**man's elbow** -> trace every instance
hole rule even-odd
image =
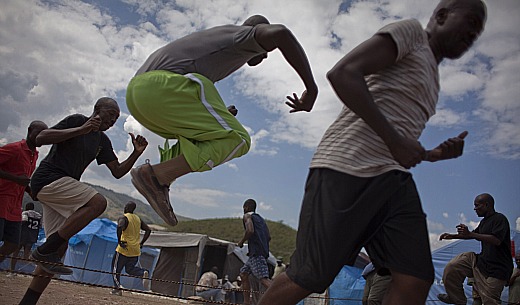
[[[335,67],[334,68],[327,72],[326,76],[329,82],[333,88],[337,88],[337,87],[341,86],[342,79],[343,81],[345,77],[345,73],[342,69]]]

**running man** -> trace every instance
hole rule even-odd
[[[313,292],[322,292],[331,284],[344,264],[352,265],[362,247],[366,249],[377,270],[391,272],[392,280],[384,298],[384,305],[411,305],[424,304],[434,277],[426,220],[413,178],[408,170],[423,161],[433,162],[460,157],[463,152],[465,132],[444,142],[432,150],[426,150],[418,140],[428,120],[435,112],[439,90],[439,65],[444,58],[458,59],[468,50],[483,31],[486,18],[486,8],[482,0],[441,0],[435,9],[425,29],[417,20],[404,20],[387,25],[347,54],[328,72],[327,76],[334,90],[345,106],[324,135],[311,162],[301,209],[296,248],[287,271],[277,277],[260,301],[260,305],[292,305]]]

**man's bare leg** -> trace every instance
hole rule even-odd
[[[267,289],[268,288],[269,288],[272,283],[272,280],[271,280],[267,278],[262,278],[260,281],[263,287]]]
[[[67,240],[87,226],[91,221],[95,219],[99,216],[105,211],[107,205],[107,201],[101,194],[97,194],[89,200],[86,204],[77,210],[70,216],[69,216],[65,222],[58,231],[58,233],[63,239]]]
[[[17,249],[13,253],[10,262],[10,271],[16,271],[16,268],[17,258],[22,247],[22,245],[19,245]],[[25,255],[25,251],[24,254],[24,258],[26,258]]]
[[[249,274],[247,273],[241,273],[242,284],[241,289],[245,290],[244,291],[243,296],[244,300],[243,304],[246,305],[250,305],[251,303],[251,285],[249,279]]]
[[[0,248],[0,254],[1,254],[0,258],[0,262],[1,262],[6,259],[6,258],[17,250],[19,250],[18,245],[18,244],[7,241],[4,241],[4,243]]]
[[[287,276],[285,272],[275,278],[275,279],[266,292],[262,297],[258,305],[295,305],[301,300],[309,295],[311,291],[306,290],[295,283]]]
[[[183,154],[169,160],[152,166],[153,171],[155,174],[160,184],[165,185],[170,185],[173,181],[182,176],[189,173],[193,172],[186,160]]]
[[[383,301],[383,305],[414,305],[425,304],[426,299],[432,282],[424,280],[408,275],[392,271],[392,279]]]
[[[50,282],[54,274],[46,273],[41,267],[37,266],[34,272],[34,276],[24,296],[19,305],[33,305],[37,303],[41,295],[44,291]],[[57,252],[60,257],[64,256],[67,249],[67,244],[60,246]]]

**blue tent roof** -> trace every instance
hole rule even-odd
[[[111,242],[117,242],[117,225],[112,221],[108,219],[104,218],[99,218],[94,220],[88,225],[69,240],[69,245],[74,246],[81,242],[87,243],[95,236],[101,239]]]

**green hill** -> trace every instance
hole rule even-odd
[[[177,232],[196,233],[203,234],[228,241],[239,242],[243,236],[244,230],[241,218],[220,218],[218,219],[206,219],[198,220],[180,221],[178,225],[169,229],[171,231]],[[296,230],[280,222],[277,222],[266,220],[271,236],[270,249],[274,256],[282,256],[284,261],[287,262],[295,248],[296,236]]]

